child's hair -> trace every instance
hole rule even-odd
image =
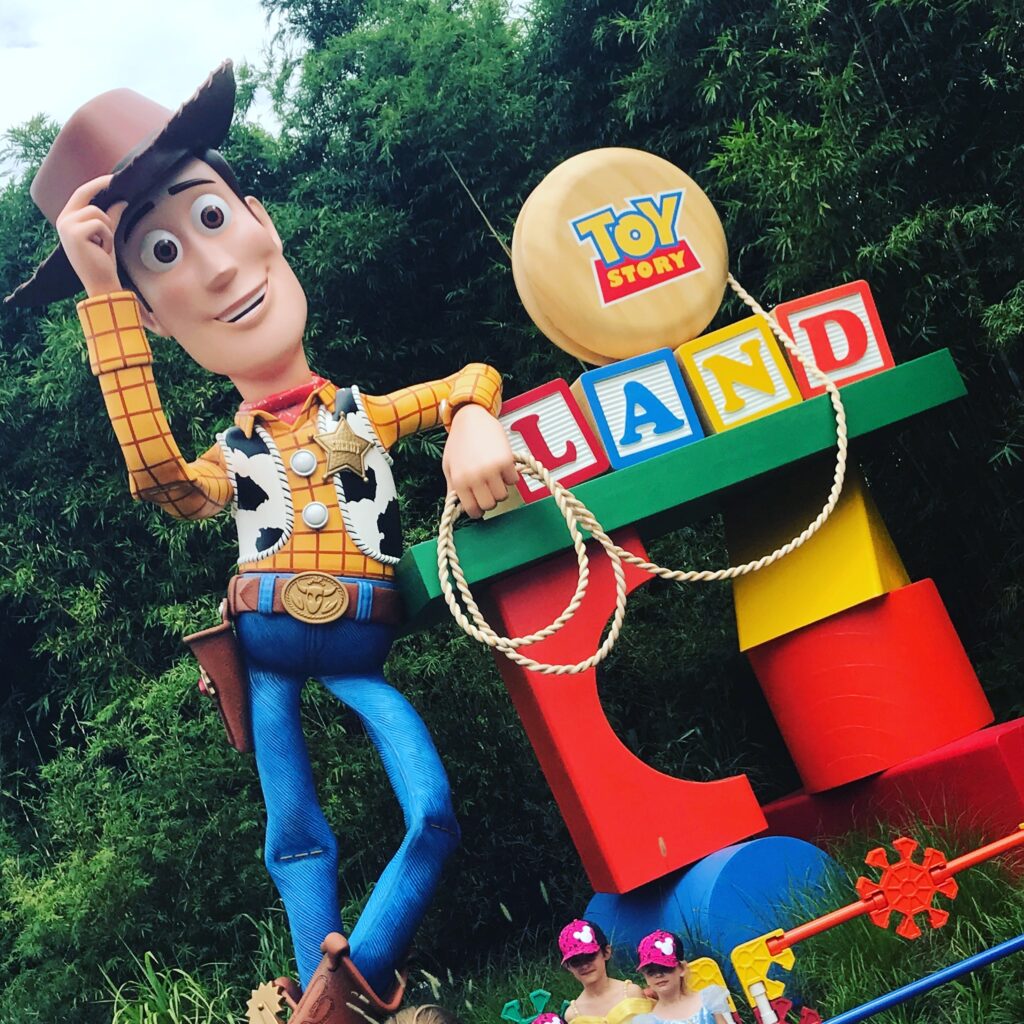
[[[594,937],[603,952],[610,944],[610,942],[607,936],[599,925],[593,922],[588,921],[594,933]]]
[[[439,1005],[433,1004],[425,1004],[418,1006],[407,1006],[400,1010],[388,1020],[385,1024],[460,1024],[459,1020],[455,1014]]]

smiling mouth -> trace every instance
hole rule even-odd
[[[266,280],[261,286],[230,307],[215,319],[221,322],[232,323],[237,322],[261,305],[266,296],[267,290]]]

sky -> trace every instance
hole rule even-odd
[[[268,25],[267,16],[257,0],[105,0],[100,4],[83,0],[0,0],[0,135],[41,112],[62,123],[85,101],[112,88],[130,87],[174,110],[180,105],[224,58],[258,64],[277,27],[276,21]],[[258,102],[250,117],[273,128],[268,104]]]

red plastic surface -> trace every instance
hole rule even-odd
[[[797,793],[765,806],[771,832],[817,842],[844,834],[854,827],[873,827],[881,820],[896,825],[923,819],[940,823],[953,823],[993,839],[1012,833],[1024,819],[1024,717],[983,730],[865,780],[828,793],[815,794]],[[1007,858],[1006,862],[1022,867],[1021,859]]]
[[[656,771],[629,752],[612,729],[601,706],[594,669],[575,675],[547,676],[522,669],[500,655],[494,656],[595,891],[618,893],[629,891],[763,830],[766,823],[745,775],[706,783],[683,780]],[[563,609],[576,586],[577,563],[571,552],[496,582],[488,596],[490,614],[508,635],[523,635],[549,624]],[[574,618],[555,635],[526,649],[534,659],[554,663],[575,663],[593,654],[614,607],[614,584],[610,565],[598,546],[590,544],[591,576],[586,598]],[[643,555],[644,549],[634,531],[622,531],[615,540],[630,551]],[[628,585],[632,590],[651,577],[625,565]]]
[[[808,793],[824,791],[884,770],[974,732],[993,721],[992,711],[932,580],[919,581],[753,648],[747,652]]]

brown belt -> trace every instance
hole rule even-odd
[[[327,623],[343,617],[384,624],[398,624],[402,617],[401,596],[396,588],[375,585],[369,581],[372,591],[369,612],[360,615],[359,586],[322,572],[304,572],[288,577],[275,577],[271,612],[288,614],[300,621],[315,624]],[[259,574],[247,574],[233,577],[228,586],[228,605],[233,617],[244,612],[260,612],[259,598],[261,582]]]

